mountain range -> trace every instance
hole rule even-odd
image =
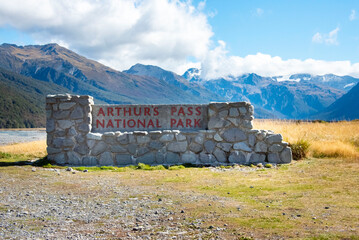
[[[55,44],[20,46],[9,44],[1,44],[0,52],[0,127],[40,127],[45,125],[45,112],[44,107],[45,95],[57,93],[88,94],[94,97],[96,103],[141,104],[186,103],[207,103],[213,101],[249,101],[255,106],[255,117],[260,118],[306,119],[317,117],[325,118],[326,120],[359,118],[357,108],[352,111],[346,110],[350,115],[340,112],[340,105],[358,96],[358,85],[359,79],[348,76],[337,76],[329,74],[322,76],[314,76],[307,74],[298,74],[289,76],[263,77],[253,73],[235,77],[229,77],[211,80],[201,79],[200,70],[192,68],[185,72],[182,76],[155,66],[137,64],[123,72],[115,70],[100,63],[86,58],[70,50]]]

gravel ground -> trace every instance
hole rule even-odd
[[[35,141],[40,140],[45,140],[46,138],[46,131],[44,130],[0,130],[0,145],[5,145],[14,143],[27,142]]]
[[[146,186],[144,182],[152,180],[137,178],[143,184],[135,184],[131,177],[131,173],[93,172],[76,172],[54,169],[34,168],[30,166],[16,166],[0,172],[0,239],[214,239],[218,238],[228,239],[228,231],[225,224],[216,225],[219,215],[214,212],[199,218],[188,215],[186,209],[192,202],[202,202],[208,205],[230,201],[229,199],[191,192],[181,192],[171,189],[170,194],[163,184],[150,185]]]

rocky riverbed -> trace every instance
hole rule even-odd
[[[46,131],[44,130],[27,130],[29,129],[23,130],[6,130],[2,129],[1,131],[0,129],[0,145],[4,145],[23,142],[28,142],[40,140],[45,140],[46,138]]]
[[[162,171],[147,173],[142,176],[137,175],[135,179],[131,180],[133,173],[91,172],[69,171],[62,169],[35,168],[30,166],[16,166],[0,173],[0,239],[137,239],[176,239],[227,238],[229,234],[225,223],[217,224],[219,216],[215,211],[202,216],[187,215],[192,203],[202,203],[209,207],[229,203],[229,199],[197,193],[190,191],[180,191],[173,189],[168,189],[162,184],[153,187],[145,182],[158,181],[158,178],[151,178],[151,174],[161,175]],[[177,176],[181,175],[179,170]]]

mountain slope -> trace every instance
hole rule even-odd
[[[2,67],[21,74],[47,82],[52,82],[64,87],[77,94],[88,94],[93,96],[97,100],[109,103],[180,103],[209,102],[208,95],[196,90],[189,84],[186,89],[173,83],[155,77],[134,75],[114,70],[95,61],[86,58],[56,44],[49,44],[41,46],[31,46],[19,47],[15,45],[4,44],[0,46],[0,67]]]
[[[348,120],[359,119],[359,84],[358,82],[351,90],[336,101],[327,108],[318,114],[317,114],[312,117],[313,119],[332,120]]]
[[[46,84],[38,80],[22,76],[22,75],[14,73],[4,69],[0,68],[0,128],[10,128],[33,127],[45,127],[45,98],[47,94],[52,94],[60,92],[66,92],[66,89],[52,83]]]

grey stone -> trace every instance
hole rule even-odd
[[[214,135],[214,140],[219,142],[223,141],[222,137],[217,133]]]
[[[234,151],[235,150],[239,150],[247,152],[251,152],[253,150],[244,142],[237,142],[239,143],[235,143],[233,146]]]
[[[66,135],[66,131],[64,130],[58,130],[54,132],[54,137],[65,137]]]
[[[229,152],[232,147],[232,144],[230,143],[218,143],[217,146],[218,147],[222,149],[223,151],[228,152]]]
[[[197,153],[201,152],[203,149],[202,145],[194,142],[193,142],[189,145],[189,149],[194,152]]]
[[[222,103],[224,102],[220,103],[212,102],[209,104],[209,108],[211,108],[218,111],[219,110],[220,110],[227,107],[228,105],[228,103],[226,102]]]
[[[210,119],[208,123],[208,129],[224,128],[230,125],[230,122],[226,121],[228,120],[221,119],[217,117],[214,117]]]
[[[88,133],[86,136],[88,140],[101,140],[102,136],[102,134],[100,133]]]
[[[100,141],[92,148],[91,153],[92,155],[96,156],[104,152],[107,148],[107,144],[105,142],[101,141]]]
[[[105,137],[114,137],[115,136],[115,132],[104,132],[103,135]]]
[[[165,159],[166,163],[173,164],[178,164],[180,160],[180,157],[178,153],[168,152],[167,151]]]
[[[85,143],[86,138],[85,140],[85,138],[86,137],[80,134],[77,134],[75,137],[76,142],[79,143]]]
[[[163,146],[164,148],[164,143],[157,141],[152,141],[147,145],[152,149],[158,150],[161,149]]]
[[[186,141],[182,142],[170,142],[167,147],[168,151],[175,152],[185,152],[187,149],[187,145],[188,145]]]
[[[268,150],[270,151],[268,152],[280,152],[282,151],[284,147],[282,145],[278,144],[274,144],[270,146]]]
[[[241,122],[241,119],[237,118],[227,118],[227,120],[231,122],[234,126],[239,127]]]
[[[171,133],[167,134],[165,134],[161,136],[159,140],[163,142],[169,142],[174,140],[174,135]]]
[[[280,153],[281,164],[282,163],[290,163],[292,159],[292,153],[291,148],[287,147]]]
[[[185,141],[186,140],[186,136],[182,134],[176,134],[176,140],[179,141]]]
[[[208,109],[208,115],[211,117],[213,117],[216,113],[217,112],[209,108]]]
[[[108,136],[103,135],[103,139],[107,144],[111,145],[115,145],[117,144],[116,140],[116,136],[114,135],[106,135]]]
[[[97,164],[97,158],[92,156],[87,156],[83,158],[83,164],[86,166],[96,166]]]
[[[151,140],[150,136],[137,136],[137,143],[140,144],[145,144],[151,141]]]
[[[241,125],[243,125],[241,126],[247,129],[252,129],[253,127],[252,121],[248,120],[243,120]]]
[[[87,145],[91,150],[93,148],[96,143],[96,141],[94,140],[87,140]]]
[[[74,127],[72,127],[68,130],[68,134],[66,135],[71,136],[76,136],[77,134],[77,132]]]
[[[136,140],[134,135],[130,133],[128,135],[128,139],[129,143],[136,143]]]
[[[78,145],[74,148],[74,151],[82,155],[86,155],[89,151],[88,147],[86,146],[88,145],[82,144]]]
[[[78,126],[78,130],[82,132],[87,133],[91,131],[91,125],[89,124],[83,123]]]
[[[61,138],[55,138],[53,141],[53,145],[57,148],[68,147],[72,147],[76,144],[75,143],[72,138],[67,138],[59,137]]]
[[[56,120],[63,119],[68,119],[70,114],[70,111],[57,111],[53,112],[53,115],[54,119],[58,119]]]
[[[249,146],[253,147],[254,146],[256,142],[256,138],[254,134],[249,134],[248,136],[248,140]]]
[[[151,152],[145,154],[144,155],[139,157],[136,159],[137,163],[151,164],[155,163],[155,153]]]
[[[67,110],[71,108],[77,104],[74,102],[64,102],[59,104],[59,109],[62,110]]]
[[[112,154],[109,152],[105,152],[101,154],[99,160],[99,165],[102,166],[113,166],[114,164],[113,157],[112,159]]]
[[[241,107],[240,106],[239,111],[241,115],[245,115],[247,113],[247,109],[245,107]]]
[[[216,148],[214,152],[213,153],[213,154],[216,158],[218,162],[222,162],[223,163],[227,162],[227,158],[225,152],[221,150],[218,148]]]
[[[191,152],[187,152],[183,154],[182,153],[181,160],[184,163],[192,163],[192,164],[196,163],[198,159],[198,155],[194,154],[196,153]]]
[[[110,148],[112,153],[123,153],[127,152],[127,149],[124,147],[120,145],[112,145]]]
[[[204,143],[204,147],[206,151],[206,152],[211,153],[212,153],[215,147],[216,143],[214,141],[210,140],[209,140],[205,142]]]
[[[238,142],[246,140],[246,134],[241,130],[237,128],[230,128],[226,130],[225,130],[222,136],[225,141],[230,142]]]
[[[159,152],[156,152],[155,159],[156,159],[156,163],[159,163],[160,164],[164,163],[165,156],[164,153],[161,152],[161,151],[157,151]]]
[[[199,144],[203,144],[205,137],[206,136],[202,133],[198,133],[195,138],[194,141]]]
[[[47,153],[50,155],[60,153],[62,150],[59,148],[47,147]]]
[[[265,136],[266,138],[267,131],[263,130],[259,130],[261,131],[255,134],[257,139],[260,141],[264,140]]]
[[[212,163],[217,159],[211,154],[209,154],[202,152],[199,155],[199,159],[202,163],[206,163],[208,164]]]
[[[237,108],[232,108],[234,107],[230,108],[229,115],[231,117],[235,117],[239,116],[239,113]]]
[[[127,147],[128,150],[130,154],[135,155],[137,150],[138,145],[134,143],[130,143]]]
[[[149,153],[149,149],[146,147],[140,147],[137,151],[137,156],[141,156],[147,153],[148,151]]]
[[[80,105],[91,105],[91,103],[90,99],[79,99],[78,102]]]
[[[281,143],[283,139],[281,134],[269,134],[271,135],[267,135],[266,140],[267,143],[270,144],[277,143]]]
[[[261,163],[265,161],[266,156],[265,154],[253,153],[252,154],[249,161],[251,162],[249,163]]]
[[[255,152],[267,152],[267,148],[268,148],[266,143],[264,142],[257,142],[257,144],[255,146]]]
[[[48,119],[46,123],[46,132],[49,133],[54,131],[55,129],[55,123],[54,119]]]
[[[116,154],[115,159],[116,157],[116,163],[119,165],[128,165],[133,164],[133,161],[131,155],[127,154]]]
[[[73,119],[82,119],[84,117],[84,113],[82,108],[79,106],[77,106],[72,112],[70,115],[70,118]]]
[[[51,158],[58,164],[65,164],[66,160],[65,159],[65,155],[64,153],[60,153],[53,156],[55,157]]]
[[[128,136],[127,134],[121,134],[123,135],[119,135],[117,138],[117,141],[122,144],[128,144],[129,143]]]
[[[81,165],[82,163],[80,155],[73,151],[69,151],[71,152],[67,152],[68,163],[72,165]]]
[[[218,113],[219,118],[224,118],[228,116],[228,110],[223,110]]]
[[[268,156],[268,162],[271,163],[279,163],[281,162],[280,158],[279,153],[269,153]]]
[[[254,108],[253,105],[249,105],[248,110],[248,111],[252,116],[254,112]]]
[[[229,157],[229,162],[232,163],[242,163],[242,164],[246,163],[246,157],[244,153],[239,151],[235,151],[231,153]]]

